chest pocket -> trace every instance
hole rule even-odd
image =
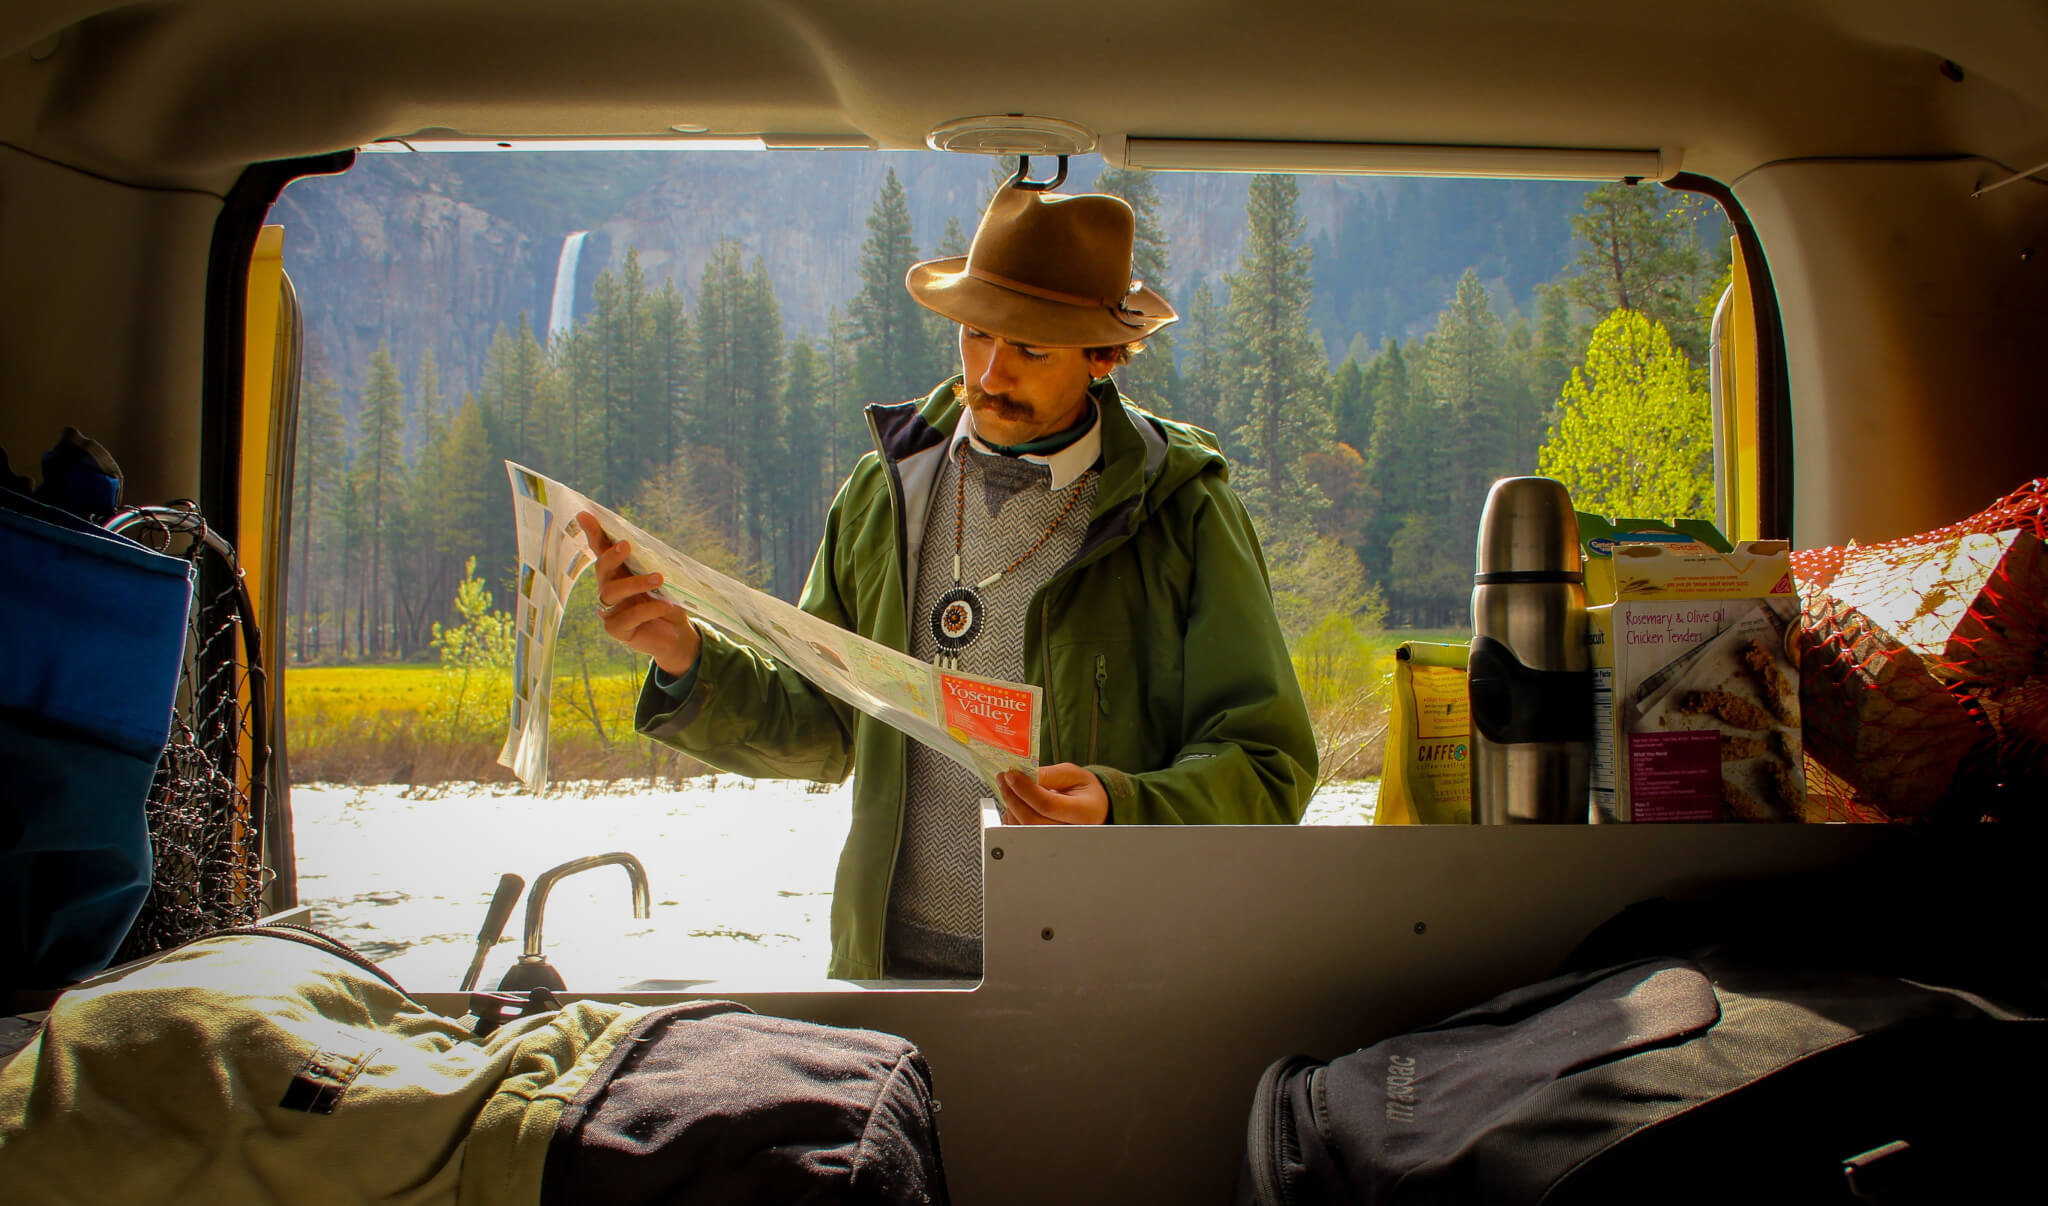
[[[1053,650],[1053,679],[1059,686],[1059,760],[1111,766],[1134,774],[1168,766],[1180,745],[1182,700],[1179,643],[1175,640],[1169,657],[1157,657],[1151,641],[1129,638],[1116,640],[1080,640]]]

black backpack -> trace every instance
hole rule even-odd
[[[658,1009],[647,1015],[566,1108],[549,1143],[539,1206],[728,1206],[743,1203],[825,1206],[944,1206],[948,1201],[929,1074],[921,1053],[905,1040],[881,1032],[833,1027],[754,1013],[730,1001],[699,1001]]]
[[[2027,1182],[2048,1066],[2048,1025],[1970,993],[1878,973],[1825,969],[1783,957],[1712,947],[1570,971],[1327,1063],[1299,1056],[1273,1064],[1257,1087],[1236,1199],[1242,1206],[1329,1203],[1659,1203],[1946,1203],[2006,1199]]]

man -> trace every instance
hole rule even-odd
[[[1176,314],[1159,294],[1129,277],[1135,220],[1123,200],[1103,195],[1066,196],[1009,188],[992,200],[966,256],[915,264],[906,283],[920,304],[958,323],[962,373],[921,400],[867,408],[876,450],[861,459],[835,501],[800,606],[878,642],[976,674],[1045,687],[1040,776],[1005,775],[1000,805],[1009,824],[1295,823],[1315,785],[1316,753],[1306,709],[1277,624],[1258,541],[1210,435],[1126,405],[1108,375]],[[658,576],[629,576],[588,517],[607,632],[654,662],[637,707],[638,730],[717,767],[749,775],[838,781],[856,767],[852,824],[836,877],[830,974],[841,977],[972,978],[981,974],[981,782],[958,764],[849,707],[650,593]]]

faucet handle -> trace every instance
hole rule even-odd
[[[459,987],[459,991],[468,992],[475,987],[490,949],[501,939],[506,923],[525,885],[523,878],[515,874],[507,873],[502,875],[487,911],[487,915],[477,935],[477,947],[471,963]]]

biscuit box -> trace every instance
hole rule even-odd
[[[1652,543],[1620,545],[1613,550],[1616,600],[1589,610],[1588,637],[1594,681],[1595,732],[1591,771],[1592,815],[1602,821],[1802,820],[1805,810],[1798,671],[1787,644],[1800,613],[1785,541],[1740,542],[1728,553]]]

